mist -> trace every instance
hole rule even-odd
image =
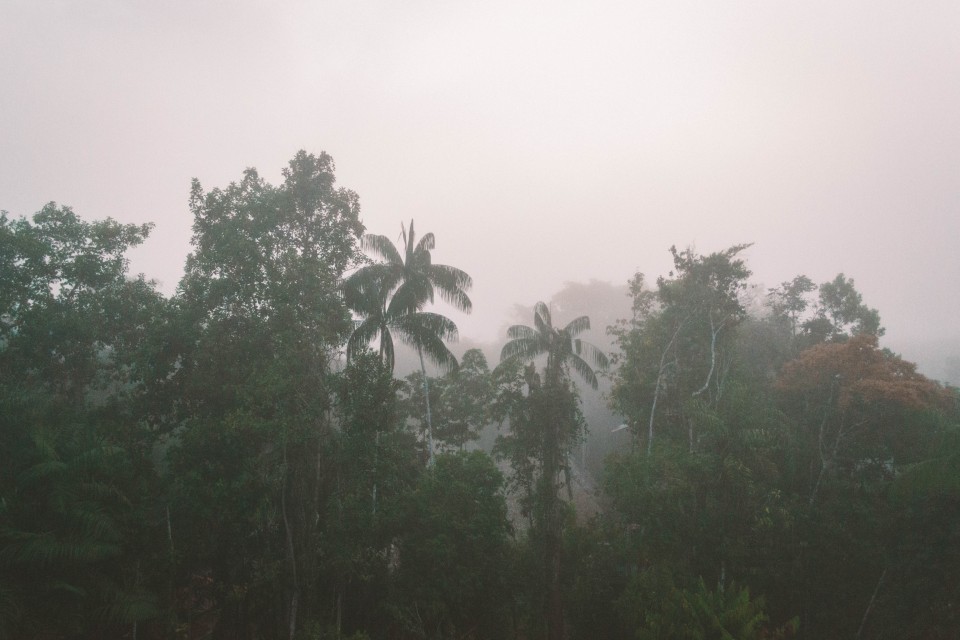
[[[190,638],[658,638],[715,633],[718,619],[736,637],[958,637],[960,412],[960,2],[668,2],[495,0],[473,3],[236,0],[232,3],[4,0],[0,10],[0,435],[0,636]]]
[[[960,40],[960,7],[948,1],[907,8],[897,3],[807,3],[795,6],[734,2],[710,7],[697,3],[553,3],[548,11],[535,3],[497,2],[480,5],[289,3],[277,8],[246,1],[223,8],[182,2],[162,5],[14,1],[0,7],[0,36],[4,38],[0,181],[1,207],[16,215],[30,215],[50,199],[73,207],[83,218],[157,223],[149,241],[134,253],[133,265],[171,294],[179,281],[190,238],[189,181],[195,176],[207,187],[222,186],[253,165],[271,182],[297,148],[333,155],[340,183],[358,192],[367,231],[394,237],[409,219],[437,235],[436,261],[456,265],[474,276],[474,314],[456,318],[465,340],[497,341],[513,307],[548,298],[568,281],[623,283],[638,269],[652,277],[668,272],[670,245],[708,252],[751,241],[748,257],[756,281],[770,287],[803,272],[818,283],[842,272],[855,279],[866,300],[883,314],[887,346],[919,362],[930,375],[945,376],[946,358],[959,344],[960,299],[948,294],[960,280],[955,238],[960,237]]]

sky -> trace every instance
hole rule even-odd
[[[457,265],[474,276],[473,315],[453,315],[467,339],[497,341],[514,305],[549,298],[567,282],[597,280],[621,285],[638,269],[652,280],[670,270],[670,245],[710,253],[738,243],[755,243],[746,253],[756,283],[772,286],[802,273],[821,283],[841,272],[854,279],[867,304],[879,309],[887,332],[883,343],[936,373],[946,354],[960,352],[960,2],[949,1],[659,1],[299,1],[0,0],[0,210],[30,216],[50,200],[71,206],[82,218],[156,223],[150,240],[132,254],[132,267],[173,293],[190,247],[189,185],[194,176],[208,189],[225,186],[252,165],[273,183],[298,149],[334,156],[339,184],[358,192],[367,231],[397,238],[402,220],[436,234],[435,262]]]

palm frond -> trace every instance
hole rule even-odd
[[[116,556],[120,553],[120,547],[114,543],[94,539],[72,538],[61,538],[49,533],[23,533],[18,535],[12,531],[4,534],[4,546],[0,551],[0,564],[28,566],[34,565],[44,567],[60,564],[83,564],[97,561]]]
[[[534,316],[535,328],[546,337],[554,333],[550,311],[548,306],[540,300],[534,307]]]
[[[2,577],[0,577],[0,638],[15,637],[13,630],[19,622],[23,613],[23,607],[20,601],[20,595],[17,589],[4,583]]]
[[[512,339],[523,338],[532,338],[540,334],[534,329],[525,325],[514,325],[508,328],[507,333],[508,337]]]
[[[61,475],[69,470],[69,466],[65,463],[59,460],[45,460],[32,465],[18,475],[17,480],[22,487],[28,487],[33,484],[51,477]]]
[[[456,359],[446,346],[445,340],[456,340],[458,335],[456,324],[442,315],[424,312],[406,315],[396,319],[394,324],[398,337],[405,343],[418,349],[432,361],[446,371],[457,369]]]
[[[408,278],[395,291],[388,308],[388,315],[397,316],[418,311],[428,302],[433,302],[433,288],[427,278],[421,276]]]
[[[602,371],[606,371],[609,367],[609,360],[606,354],[591,343],[578,339],[574,339],[574,352],[577,356],[581,356],[593,366]]]
[[[344,301],[348,308],[354,311],[365,315],[376,312],[383,307],[388,292],[395,286],[396,276],[396,270],[389,265],[379,264],[368,265],[351,274],[341,285],[341,289]]]
[[[349,361],[361,350],[371,343],[381,331],[381,327],[378,318],[371,316],[359,322],[349,338],[347,344],[347,360]]]
[[[390,264],[399,265],[403,265],[403,259],[393,243],[385,236],[373,234],[364,235],[361,243],[364,250],[371,252],[385,261]]]
[[[518,337],[505,344],[501,351],[500,359],[503,361],[512,358],[516,358],[525,360],[535,358],[540,355],[547,353],[548,349],[541,335],[535,335],[528,337]]]
[[[411,218],[409,229],[409,235],[407,228],[401,220],[401,236],[403,243],[405,253],[408,258],[412,255],[415,236],[414,227],[414,220]]]
[[[456,324],[451,320],[440,314],[429,312],[419,312],[400,316],[391,322],[401,333],[405,332],[411,335],[419,335],[432,334],[445,341],[456,341],[458,337],[458,330]]]
[[[422,352],[444,373],[452,372],[457,370],[459,365],[454,355],[440,339],[434,336],[427,336],[425,340],[421,345]]]
[[[83,451],[75,456],[71,460],[71,466],[77,470],[90,470],[102,468],[104,463],[112,459],[122,459],[125,454],[124,450],[119,447],[108,445],[100,445]]]
[[[590,322],[589,317],[584,315],[574,319],[565,326],[563,330],[569,335],[573,337],[585,331],[590,329]]]
[[[115,593],[111,602],[98,610],[98,616],[111,623],[130,624],[156,617],[161,612],[156,595],[142,590],[138,590],[131,593],[119,592]]]
[[[414,249],[415,253],[426,252],[432,251],[435,247],[435,239],[434,234],[431,232],[424,235],[419,241]],[[411,231],[413,227],[413,222],[411,219]]]
[[[120,540],[120,534],[117,528],[116,524],[112,518],[97,510],[88,510],[86,511],[77,511],[73,516],[76,521],[73,526],[80,531],[82,538],[86,540],[99,540],[107,542],[115,542]]]
[[[566,358],[566,362],[594,389],[598,389],[598,380],[596,374],[587,362],[578,355],[574,353],[569,353]]]
[[[433,286],[440,292],[441,298],[461,311],[468,312],[472,311],[472,303],[466,292],[472,287],[472,279],[465,271],[446,265],[431,265],[428,276]]]

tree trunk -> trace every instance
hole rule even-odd
[[[862,633],[871,612],[875,604],[877,596],[887,573],[887,569],[885,567],[876,585],[869,602],[862,619],[856,635],[857,640],[861,638]]]
[[[289,594],[288,627],[289,639],[293,640],[295,636],[297,623],[297,614],[299,595],[299,586],[297,572],[297,561],[292,529],[288,513],[286,496],[287,492],[287,484],[289,472],[287,456],[287,445],[285,439],[283,445],[283,468],[281,494],[281,509],[285,532],[286,550],[291,573],[290,577]]]
[[[661,356],[653,399],[650,412],[648,426],[647,457],[651,454],[654,435],[654,420],[657,403],[661,389],[662,381],[667,365],[666,358],[678,335],[686,320],[684,319],[678,325],[666,347],[664,349]]]
[[[430,403],[429,392],[429,387],[422,350],[418,347],[418,354],[420,361],[424,387],[426,411],[426,416],[428,437],[429,457],[428,464],[431,468],[434,464],[434,444],[432,430],[432,423]]]
[[[548,640],[562,640],[565,636],[560,578],[561,570],[561,543],[562,523],[560,515],[558,478],[561,466],[562,445],[561,440],[562,416],[558,415],[555,405],[551,404],[548,410],[544,444],[544,462],[542,483],[544,490],[544,514],[545,518],[544,545],[544,564],[547,580],[546,616]],[[560,392],[559,363],[553,362],[548,358],[546,388],[548,394]]]

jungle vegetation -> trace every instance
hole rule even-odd
[[[740,245],[706,255],[671,247],[674,269],[655,280],[628,273],[631,313],[609,328],[610,354],[580,336],[591,327],[587,314],[556,323],[549,304],[536,303],[530,323],[510,327],[494,363],[479,349],[453,356],[457,326],[433,307],[435,295],[469,312],[471,277],[458,268],[431,262],[436,238],[404,224],[400,246],[364,229],[356,194],[337,185],[330,156],[299,152],[274,186],[250,169],[237,182],[207,191],[194,180],[189,203],[194,217],[192,246],[177,293],[167,298],[146,278],[129,274],[126,253],[147,239],[151,227],[85,219],[51,202],[30,218],[0,216],[0,638],[570,639],[957,638],[960,623],[960,396],[883,346],[880,317],[845,274],[818,285],[800,274],[746,305],[751,273]],[[600,381],[608,387],[605,400],[623,423],[618,446],[597,469],[585,469],[575,454],[589,430],[582,403]],[[403,380],[394,375],[395,340],[418,353],[420,369]],[[578,509],[576,476],[595,475],[592,514]],[[479,446],[482,433],[493,433],[492,446]]]

